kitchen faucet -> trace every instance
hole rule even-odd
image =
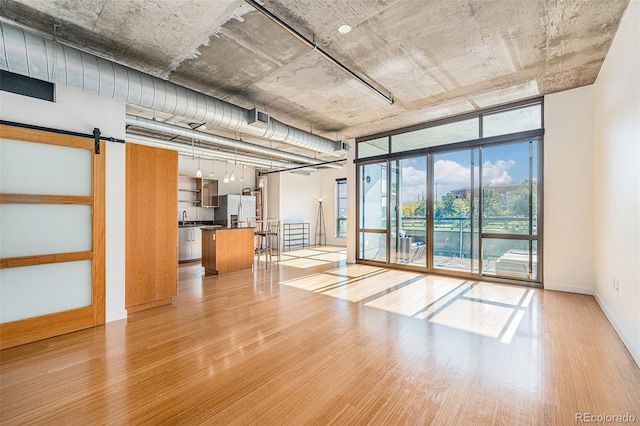
[[[182,222],[184,223],[187,216],[187,213],[185,209],[182,213]]]

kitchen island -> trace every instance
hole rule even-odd
[[[205,269],[205,273],[214,274],[221,274],[251,268],[254,260],[254,228],[220,228],[206,227],[202,229],[202,264]]]

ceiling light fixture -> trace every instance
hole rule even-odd
[[[342,34],[346,34],[350,32],[352,28],[348,25],[346,24],[339,26],[338,31]]]
[[[228,173],[228,163],[226,159],[225,162],[225,174],[224,176],[223,183],[229,183],[230,181]]]
[[[200,158],[198,158],[198,168],[196,173],[196,177],[201,178],[202,178],[202,172],[200,166]]]

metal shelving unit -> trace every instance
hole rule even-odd
[[[301,248],[310,248],[310,223],[285,223],[283,226],[283,251]]]

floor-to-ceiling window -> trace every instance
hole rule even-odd
[[[347,182],[346,178],[340,178],[336,180],[336,227],[335,234],[336,238],[346,238],[347,234]]]
[[[484,276],[535,283],[541,282],[540,254],[542,247],[539,231],[541,227],[541,167],[540,163],[543,131],[541,99],[502,108],[484,111],[417,128],[359,140],[357,146],[358,178],[360,182],[358,190],[358,260],[378,262],[405,268],[469,276]]]

